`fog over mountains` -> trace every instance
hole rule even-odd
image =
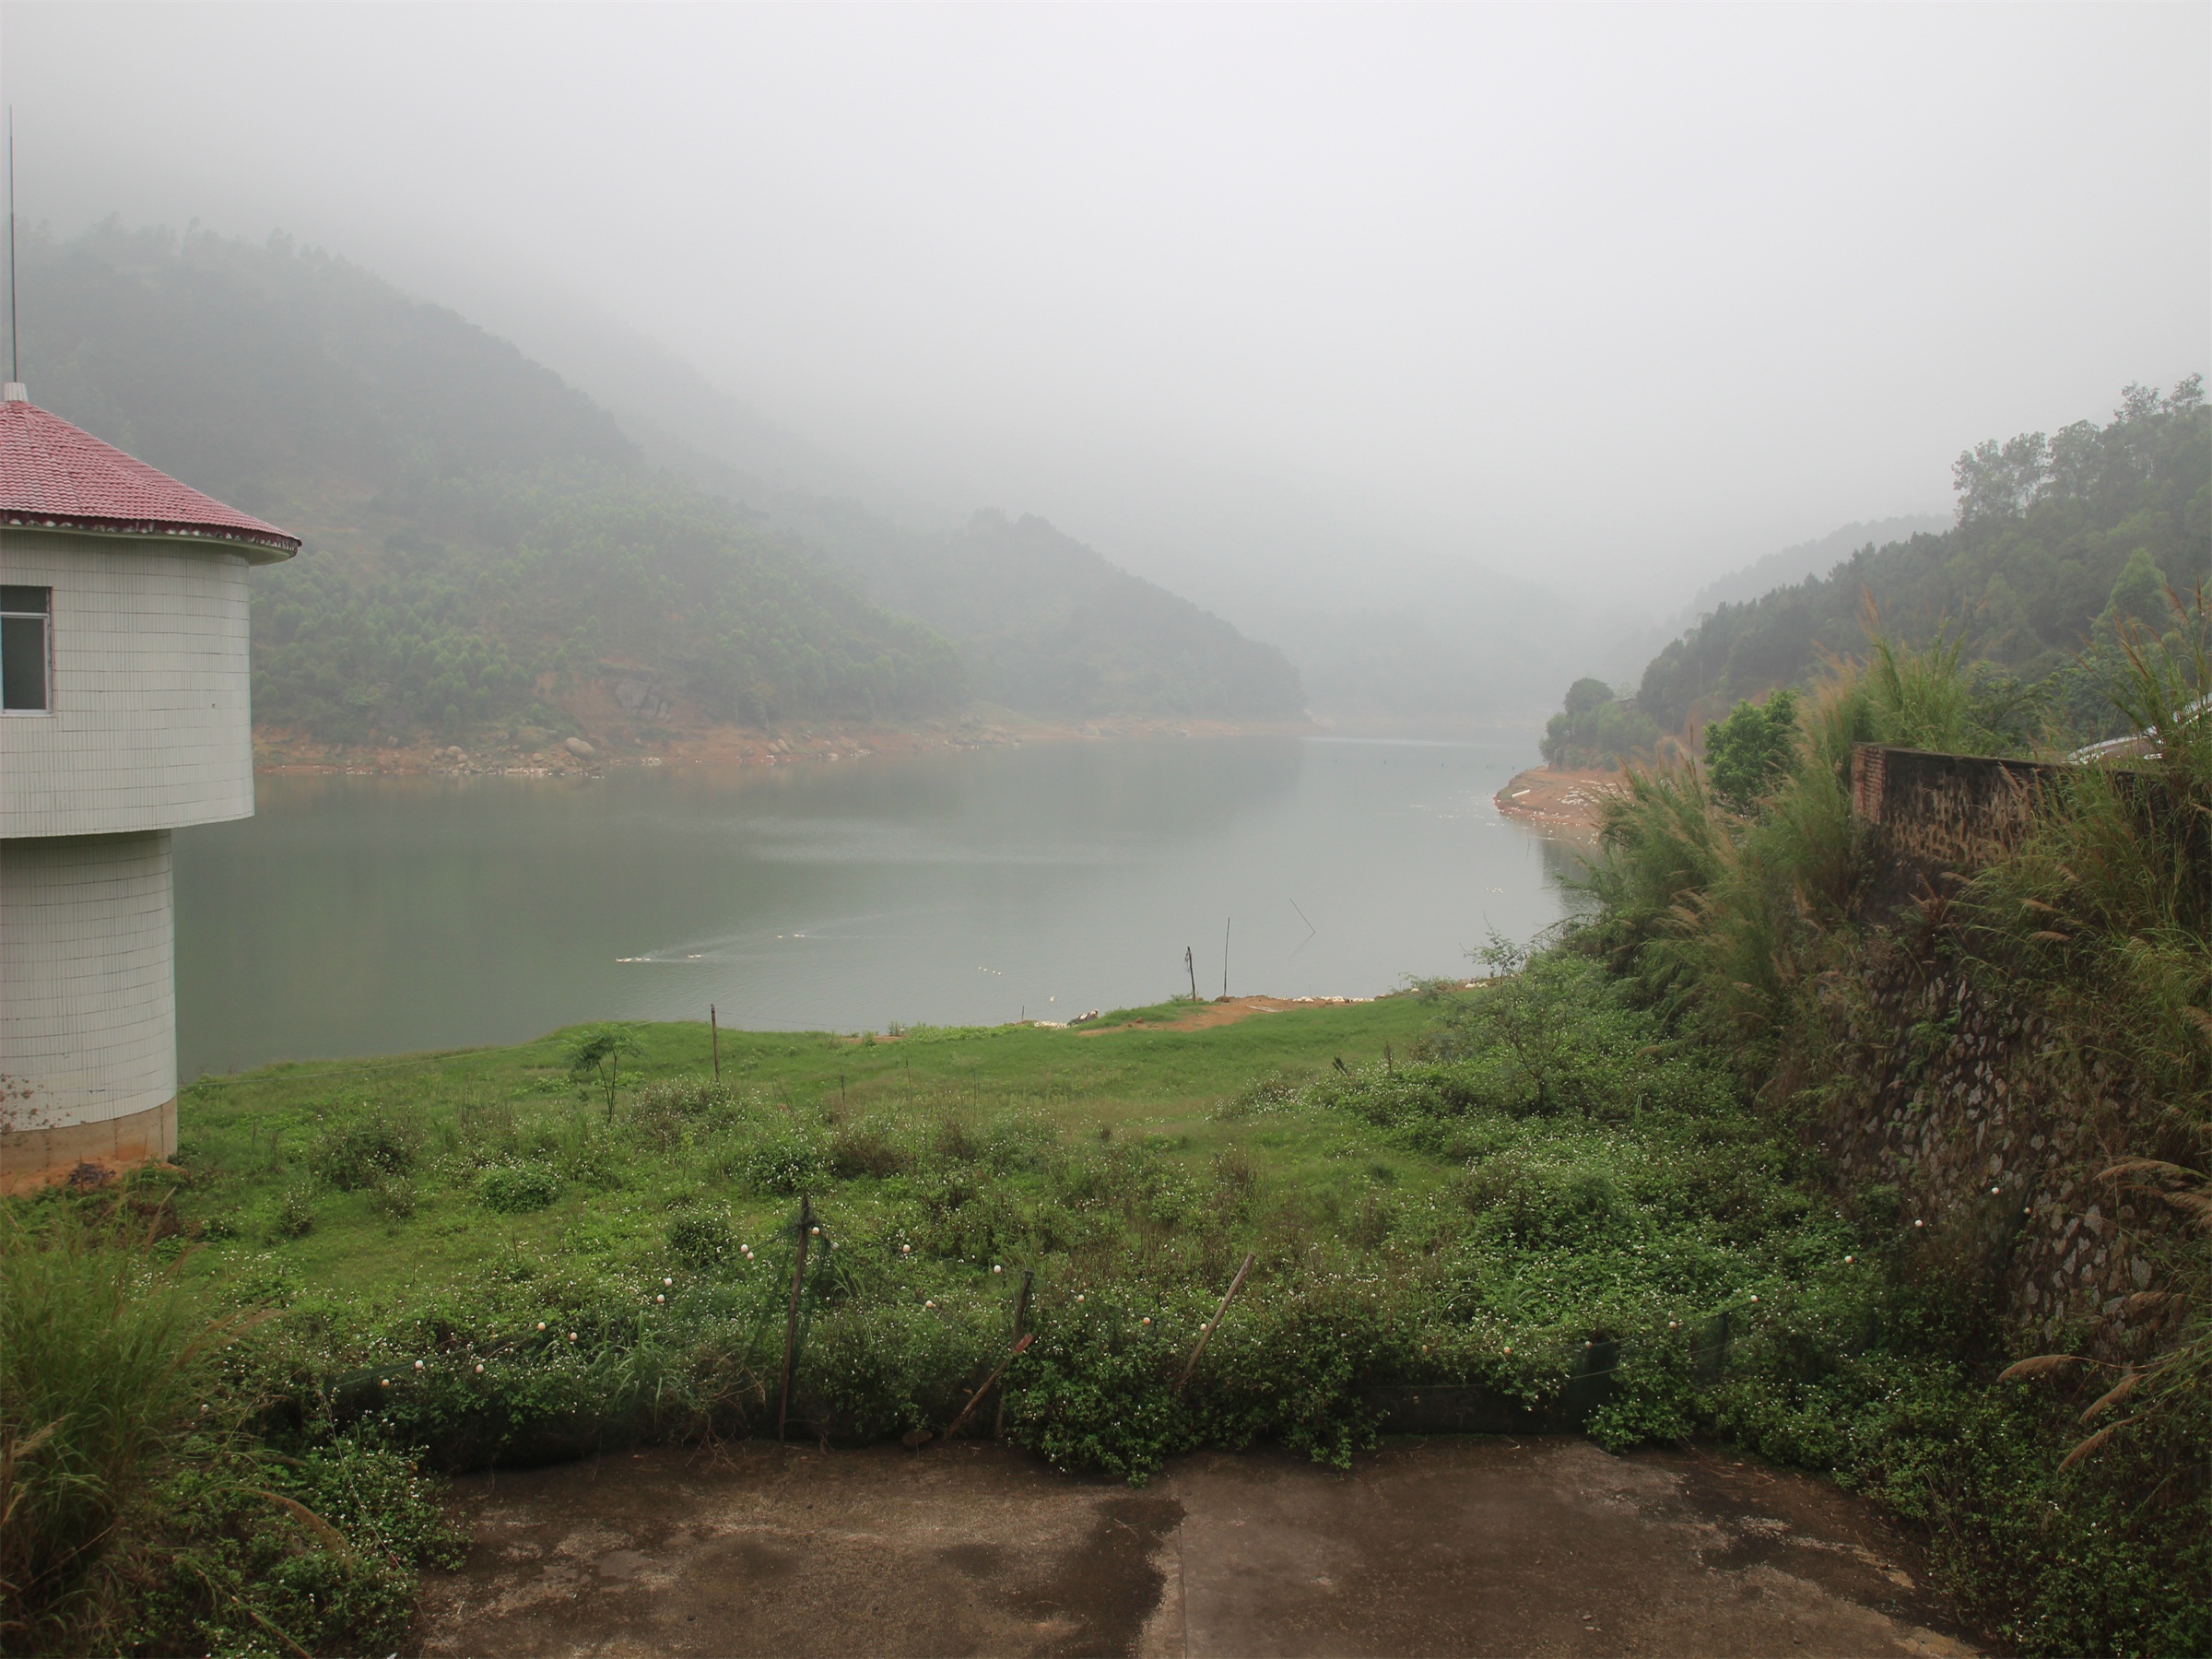
[[[1452,559],[1376,560],[1357,526],[1308,524],[1270,582],[1230,578],[1224,560],[1152,554],[1155,582],[1012,503],[947,508],[801,439],[649,341],[609,326],[544,326],[559,363],[545,366],[451,309],[415,299],[352,263],[275,238],[265,244],[109,225],[67,241],[35,235],[22,250],[25,349],[39,400],[192,483],[306,534],[308,556],[262,579],[260,711],[265,719],[349,740],[500,720],[559,724],[547,690],[607,672],[689,699],[701,717],[768,722],[810,713],[898,720],[977,700],[1033,714],[1280,721],[1312,715],[1347,730],[1435,732],[1535,724],[1600,640],[1631,633],[1621,612]],[[1831,550],[1827,541],[1776,556],[1747,579],[1780,578]],[[1331,530],[1343,538],[1334,561],[1312,550]]]

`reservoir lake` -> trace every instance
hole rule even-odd
[[[175,833],[180,1071],[183,1079],[281,1059],[370,1055],[527,1040],[561,1025],[603,1018],[705,1019],[710,1003],[730,1027],[859,1031],[908,1024],[989,1024],[1153,1003],[1189,990],[1188,946],[1202,996],[1223,991],[1237,994],[1371,996],[1416,977],[1462,975],[1490,931],[1523,940],[1565,915],[1579,859],[1569,844],[1498,814],[1491,795],[1530,757],[1527,738],[1467,742],[1241,737],[1068,742],[729,771],[695,766],[623,767],[599,778],[282,776],[259,779],[256,818]]]

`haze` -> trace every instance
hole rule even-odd
[[[1975,440],[2105,414],[2124,382],[2168,383],[2212,360],[2212,30],[2205,6],[1347,9],[15,6],[5,13],[5,91],[16,109],[21,210],[65,235],[107,216],[261,237],[280,227],[452,304],[573,374],[562,335],[623,328],[653,338],[727,391],[929,512],[1037,512],[1147,575],[1209,600],[1261,575],[1313,602],[1464,560],[1607,605],[1673,606],[1727,567],[1855,519],[1947,508],[1948,459]]]

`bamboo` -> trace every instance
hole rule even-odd
[[[1248,1253],[1228,1289],[1222,1298],[1211,1321],[1204,1327],[1175,1386],[1179,1394],[1192,1375],[1212,1333],[1218,1325],[1223,1314],[1243,1282],[1255,1259],[1255,1253]]]
[[[1033,1281],[1033,1269],[1024,1269],[1015,1306],[1012,1332],[1013,1339],[1018,1343],[1025,1335],[1026,1314]],[[997,1403],[993,1433],[994,1440],[1003,1438],[1005,1399],[1002,1394]]]
[[[1009,1353],[989,1375],[945,1431],[942,1439],[949,1441],[965,1423],[984,1396],[997,1382],[1013,1359],[1023,1353],[1033,1341],[1033,1335],[1025,1335],[1014,1344]]]

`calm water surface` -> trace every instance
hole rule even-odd
[[[892,1022],[985,1023],[1149,1003],[1188,988],[1182,951],[1194,947],[1202,994],[1222,990],[1224,921],[1231,993],[1372,994],[1416,975],[1455,973],[1489,930],[1524,937],[1562,915],[1571,851],[1496,814],[1490,795],[1527,757],[1524,745],[1245,738],[1073,743],[735,772],[629,768],[601,780],[276,778],[260,781],[256,818],[176,834],[180,1058],[184,1077],[284,1058],[368,1054],[524,1040],[562,1024],[602,1018],[702,1018],[712,1002],[727,1024],[754,1028],[879,1030]]]

